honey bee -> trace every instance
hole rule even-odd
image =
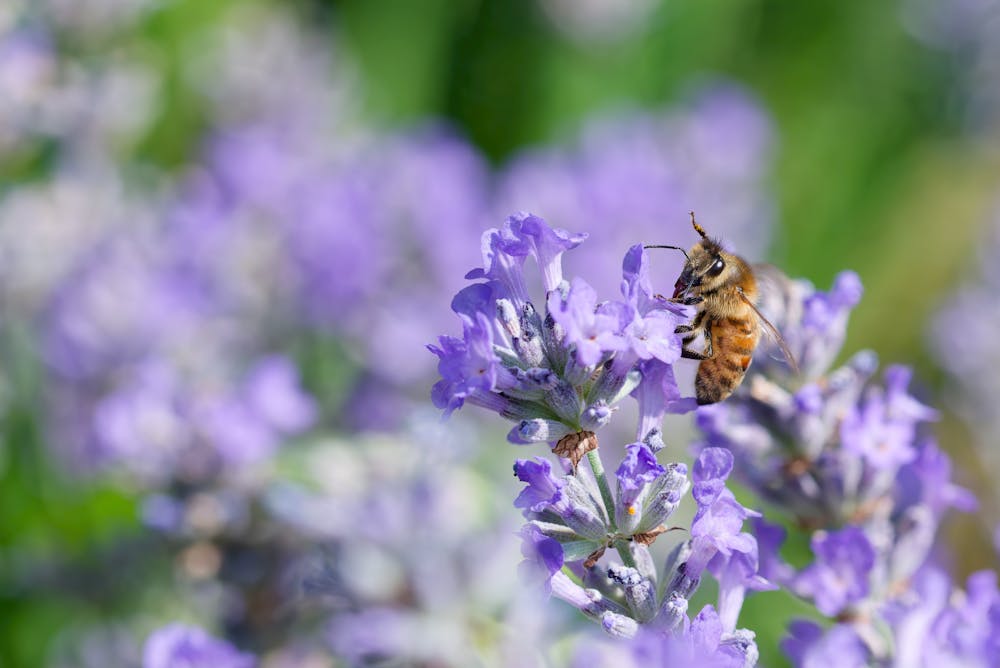
[[[679,326],[675,331],[683,336],[682,358],[700,360],[695,381],[695,394],[698,405],[717,403],[729,397],[741,383],[750,365],[763,329],[773,338],[793,369],[797,370],[794,358],[778,331],[757,308],[758,282],[752,267],[745,259],[723,250],[720,240],[709,237],[690,212],[692,225],[701,238],[689,251],[675,246],[649,245],[645,248],[671,248],[685,253],[686,261],[669,301],[698,306],[691,324]],[[700,352],[689,347],[700,336],[704,337],[704,347]]]

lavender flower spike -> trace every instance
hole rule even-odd
[[[671,649],[666,656],[687,660],[713,658],[709,665],[754,666],[757,656],[752,632],[734,627],[746,592],[771,586],[757,574],[757,544],[751,535],[741,531],[744,519],[757,515],[738,504],[724,484],[733,468],[733,455],[726,449],[707,448],[700,454],[694,471],[695,499],[699,507],[687,541],[677,548],[667,568],[660,572],[648,547],[668,530],[666,522],[690,487],[683,463],[659,464],[655,453],[663,447],[660,424],[665,413],[681,403],[671,364],[681,356],[677,327],[689,317],[689,310],[654,297],[642,246],[632,246],[622,265],[622,295],[626,301],[599,301],[596,291],[582,277],[562,282],[560,257],[585,238],[549,228],[537,217],[520,214],[483,236],[485,268],[468,273],[468,277],[485,281],[461,290],[451,304],[463,323],[463,339],[443,336],[430,350],[438,356],[441,378],[431,393],[436,405],[449,413],[467,402],[487,408],[517,422],[507,437],[513,443],[547,442],[564,461],[561,470],[542,458],[516,460],[513,473],[525,486],[514,501],[528,522],[522,529],[522,570],[534,586],[574,606],[617,639],[635,638],[650,630]],[[619,401],[632,394],[640,403],[639,439],[626,447],[611,488],[594,433],[611,422]],[[687,617],[688,602],[707,568],[719,576],[721,616],[708,607],[693,622]],[[530,255],[542,269],[546,291],[544,316],[531,303],[521,265]],[[622,563],[605,562],[610,549],[617,551]],[[586,456],[590,472],[578,465]]]
[[[952,482],[950,461],[923,433],[938,413],[917,399],[910,388],[912,371],[900,365],[886,368],[882,384],[872,380],[878,364],[873,354],[862,350],[840,368],[828,369],[843,343],[849,312],[861,297],[861,285],[854,273],[844,272],[826,294],[798,281],[777,281],[780,288],[760,307],[779,328],[798,359],[803,372],[793,379],[785,368],[765,362],[752,368],[743,388],[723,404],[699,410],[698,423],[705,434],[702,453],[721,446],[733,453],[740,480],[797,526],[812,530],[813,563],[798,572],[777,554],[784,535],[781,529],[757,523],[759,558],[753,552],[732,550],[730,555],[714,557],[708,568],[720,579],[720,607],[728,624],[743,592],[754,588],[755,571],[815,603],[821,613],[835,617],[842,623],[824,637],[817,627],[798,624],[786,646],[800,665],[821,666],[823,653],[841,649],[845,665],[911,665],[904,658],[912,644],[899,634],[922,635],[909,627],[889,628],[901,607],[906,608],[918,592],[940,519],[948,508],[972,509],[976,499]],[[694,496],[714,496],[713,475],[703,483],[696,470]],[[952,665],[951,656],[926,665]]]

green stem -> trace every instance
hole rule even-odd
[[[597,448],[587,452],[587,457],[596,479],[606,511],[612,526],[615,526],[615,509],[613,497],[607,479],[603,464],[600,458],[599,452]]]
[[[624,565],[633,568],[637,568],[636,563],[632,556],[628,541],[624,539],[620,539],[615,541],[614,545]]]
[[[604,468],[602,460],[600,459],[599,450],[595,448],[587,453],[587,457],[598,484],[602,499],[612,525],[615,526],[615,508],[614,501]],[[624,565],[635,569],[636,564],[631,554],[628,543],[625,539],[619,539],[613,542]]]

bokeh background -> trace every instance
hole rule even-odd
[[[0,20],[0,666],[137,666],[144,635],[174,618],[198,623],[265,657],[265,666],[365,665],[371,656],[405,654],[412,665],[525,665],[565,643],[575,618],[517,600],[511,459],[525,454],[504,442],[502,426],[461,414],[443,427],[428,403],[435,361],[422,345],[458,328],[447,307],[466,270],[479,264],[479,233],[515,210],[532,210],[554,225],[592,234],[568,266],[613,296],[623,251],[634,242],[691,244],[687,210],[738,251],[826,288],[840,269],[857,270],[867,290],[852,319],[845,354],[870,347],[885,361],[915,365],[921,397],[944,411],[936,433],[983,508],[950,522],[940,557],[958,576],[996,563],[992,531],[1000,516],[993,480],[1000,472],[1000,338],[1000,3],[988,0],[805,3],[745,0],[3,0]],[[746,605],[741,625],[757,630],[765,665],[782,665],[776,648],[785,620],[806,610],[783,594],[760,594]],[[691,425],[676,418],[670,445],[684,458]],[[665,253],[656,281],[668,291],[680,265]]]

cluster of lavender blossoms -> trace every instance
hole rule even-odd
[[[634,647],[660,646],[664,655],[710,660],[719,665],[755,665],[757,654],[753,632],[735,627],[746,591],[771,587],[757,572],[757,541],[741,529],[745,519],[758,515],[740,505],[724,485],[733,467],[733,456],[723,448],[706,449],[696,460],[690,479],[684,463],[659,464],[656,455],[664,446],[660,425],[665,412],[689,410],[694,400],[680,397],[671,366],[680,356],[680,342],[673,330],[691,316],[687,309],[654,296],[642,245],[630,247],[624,258],[620,301],[598,301],[596,293],[582,278],[562,279],[562,254],[580,245],[587,236],[552,228],[535,215],[517,214],[482,236],[484,267],[466,275],[479,281],[459,291],[451,305],[463,324],[463,338],[444,336],[430,349],[439,359],[440,380],[432,390],[433,401],[448,414],[467,403],[487,408],[516,423],[507,438],[515,444],[546,442],[560,458],[557,466],[540,457],[515,461],[514,474],[526,485],[514,503],[529,520],[522,530],[525,574],[546,591],[576,607],[616,638],[642,638]],[[630,394],[636,398],[640,412],[636,441],[626,446],[624,457],[614,473],[615,491],[605,471],[595,433],[610,422],[620,401]],[[657,569],[648,546],[672,528],[668,522],[689,488],[698,507],[687,538],[673,550],[662,571]],[[688,602],[707,570],[720,581],[719,610],[709,606],[691,621],[687,614]],[[529,294],[524,265],[529,257],[538,265],[545,291],[543,310],[536,308]],[[615,548],[622,562],[601,561],[607,549]],[[585,456],[591,470],[578,466]]]
[[[838,368],[829,368],[843,343],[849,312],[859,302],[862,290],[858,276],[846,271],[837,277],[830,292],[817,291],[808,283],[768,276],[774,287],[762,307],[782,333],[802,370],[797,376],[775,361],[774,352],[763,345],[741,390],[726,402],[698,409],[697,423],[704,434],[701,452],[724,448],[735,456],[737,477],[781,517],[811,533],[812,563],[795,569],[778,555],[786,531],[759,519],[755,521],[763,577],[814,603],[819,612],[838,621],[826,634],[814,622],[794,622],[784,648],[797,666],[820,666],[836,649],[838,665],[952,665],[961,658],[989,659],[990,644],[1000,628],[1000,601],[987,573],[974,576],[967,599],[949,599],[951,586],[929,559],[942,514],[949,509],[972,510],[976,503],[970,493],[951,482],[951,463],[925,430],[937,413],[910,394],[911,369],[891,365],[876,382],[877,360],[872,352],[860,351]],[[957,635],[952,632],[957,619],[979,610],[992,610],[990,619]],[[948,662],[936,663],[928,657],[947,658]],[[907,661],[921,655],[925,663]]]

